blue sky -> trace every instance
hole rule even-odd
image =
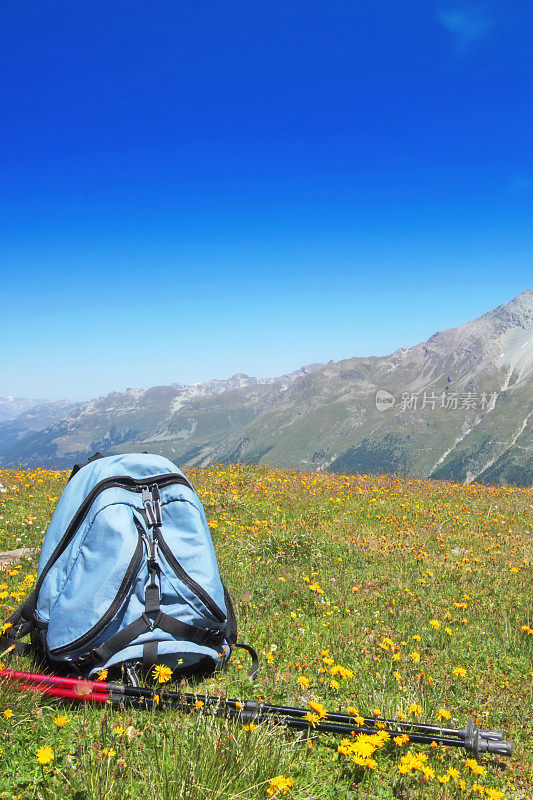
[[[533,230],[532,62],[533,13],[526,2],[445,3],[271,0],[116,0],[112,2],[35,0],[22,4],[5,0],[0,11],[0,81],[2,96],[0,159],[1,298],[0,395],[82,399],[133,386],[199,381],[240,371],[262,376],[280,374],[307,362],[386,353],[474,317],[531,287]]]

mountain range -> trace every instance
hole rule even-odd
[[[83,403],[56,402],[19,405],[20,412],[0,422],[0,464],[67,468],[98,450],[105,454],[137,450],[163,453],[181,466],[236,462],[269,464],[305,470],[330,470],[349,473],[394,472],[411,476],[428,476],[466,483],[474,481],[522,486],[533,485],[533,291],[525,291],[509,302],[464,325],[434,334],[428,341],[378,357],[356,357],[326,364],[313,364],[277,378],[258,379],[239,373],[230,378],[185,386],[177,384],[117,392]]]

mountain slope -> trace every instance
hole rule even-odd
[[[108,453],[120,450],[155,449],[159,452],[166,449],[173,455],[177,449],[167,444],[176,440],[180,456],[183,449],[178,446],[186,441],[187,459],[205,446],[214,446],[263,410],[267,399],[274,386],[284,386],[321,368],[323,364],[312,364],[277,378],[260,379],[239,373],[226,380],[214,380],[189,386],[175,384],[144,389],[129,389],[124,393],[117,392],[80,404],[65,404],[61,413],[59,403],[45,405],[0,425],[0,465],[5,466],[43,466],[67,468],[97,450]]]
[[[305,379],[303,384],[294,384],[284,398],[206,458],[216,461],[234,460],[255,461],[257,452],[268,454],[257,459],[290,465],[350,472],[389,471],[445,477],[462,481],[512,475],[512,482],[529,485],[533,482],[531,425],[533,354],[532,322],[533,292],[525,292],[506,304],[461,327],[433,335],[429,341],[382,358],[350,359],[330,365]],[[395,405],[382,411],[375,407],[376,391],[385,390],[395,397]],[[511,471],[503,466],[508,462],[515,465]]]
[[[313,365],[277,379],[258,379],[239,374],[225,381],[213,381],[188,387],[175,385],[110,394],[73,410],[65,417],[3,448],[0,429],[0,462],[66,466],[96,450],[111,452],[150,449],[168,456],[182,465],[221,462],[267,463],[296,468],[350,472],[388,472],[445,478],[462,482],[480,481],[533,485],[533,292],[528,291],[466,325],[436,333],[427,341],[382,357],[353,358],[325,365]]]

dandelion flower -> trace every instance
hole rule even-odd
[[[271,797],[276,794],[284,795],[288,793],[291,789],[294,783],[293,780],[282,775],[276,777],[269,780],[269,785],[267,789],[267,794]]]
[[[67,724],[68,720],[68,718],[64,715],[59,715],[55,717],[53,721],[58,728],[60,728]]]
[[[161,683],[169,681],[172,675],[172,671],[170,667],[163,665],[158,664],[153,667],[152,675],[154,679]]]
[[[360,733],[353,745],[353,749],[354,755],[360,758],[364,759],[370,757],[375,751],[377,749],[375,744],[368,739],[370,738]]]
[[[401,746],[409,742],[409,736],[406,734],[402,734],[402,735],[394,737],[393,740],[398,746]]]
[[[444,719],[449,720],[451,716],[450,712],[443,708],[439,708],[436,716],[438,720],[440,720]]]
[[[303,689],[307,689],[311,683],[310,679],[305,676],[302,675],[297,678],[297,681],[299,684]]]
[[[469,758],[465,760],[464,766],[469,769],[475,774],[481,775],[485,774],[486,770],[483,766],[478,763],[475,759]]]
[[[327,717],[327,711],[324,705],[316,701],[312,701],[308,703],[310,707],[321,719]]]
[[[253,732],[256,728],[257,730],[258,725],[253,723],[249,723],[244,725],[243,726],[243,730],[247,732]]]
[[[413,651],[412,653],[411,651],[410,658],[416,663],[418,663],[419,662],[421,657],[419,652],[415,651]]]
[[[463,667],[455,667],[452,671],[454,675],[458,676],[459,677],[466,677],[467,673],[467,670]]]
[[[45,765],[51,762],[54,758],[54,753],[52,749],[48,746],[43,746],[37,750],[37,754],[36,755],[38,763],[42,765]]]
[[[13,715],[15,713],[11,710],[13,709],[7,708],[9,709],[4,710],[3,714],[6,719],[10,719]]]

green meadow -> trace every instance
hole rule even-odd
[[[237,649],[228,669],[187,690],[242,699],[264,699],[281,704],[349,713],[460,727],[473,717],[481,728],[501,729],[514,745],[513,757],[479,756],[461,750],[394,740],[385,730],[372,742],[317,733],[311,716],[307,732],[296,733],[271,724],[250,725],[214,716],[200,704],[189,713],[69,704],[47,697],[16,692],[6,680],[0,686],[0,798],[71,798],[75,800],[225,800],[269,798],[344,800],[355,798],[406,800],[450,798],[529,799],[533,796],[532,700],[533,696],[532,520],[533,494],[530,490],[367,475],[310,474],[252,467],[226,466],[187,471],[206,509],[223,577],[233,596],[240,630],[239,639],[256,647],[262,659],[258,681],[250,683],[248,656]],[[0,576],[0,610],[4,621],[32,588],[42,538],[68,475],[62,471],[0,471],[0,550],[31,549],[20,561],[3,561]],[[3,653],[0,658],[5,668],[37,667],[30,660]]]

